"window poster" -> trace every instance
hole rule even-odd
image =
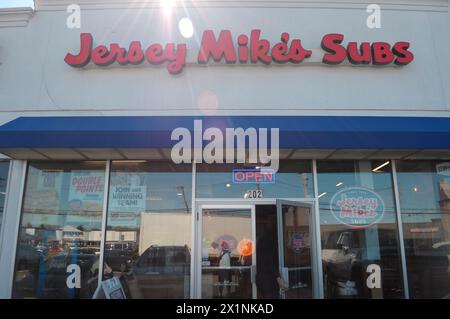
[[[108,222],[108,226],[114,226],[134,228],[139,227],[141,217],[140,216],[146,209],[146,203],[147,187],[142,183],[141,176],[138,174],[123,172],[117,172],[112,175],[112,183],[110,188],[108,209],[109,213]]]
[[[80,212],[101,212],[103,205],[105,171],[97,171],[75,170],[71,172],[69,190],[68,205],[69,211]]]
[[[59,191],[61,188],[63,172],[62,170],[40,170],[38,175],[37,186],[37,191],[53,191],[51,190]]]
[[[37,214],[41,213],[45,215],[34,216],[33,220],[37,223],[47,223],[49,215],[54,215],[59,208],[63,176],[63,170],[40,170],[30,176],[30,180],[34,180],[27,189],[27,196],[24,202],[24,209],[29,212]]]

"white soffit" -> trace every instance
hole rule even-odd
[[[367,159],[401,159],[408,156],[412,155],[418,151],[420,150],[415,149],[409,149],[395,150],[383,149],[367,156]]]
[[[91,160],[112,160],[121,159],[125,159],[127,158],[116,149],[112,148],[97,148],[93,149],[87,148],[78,148],[77,151],[82,154],[87,158]]]
[[[379,150],[373,149],[341,149],[337,150],[328,157],[330,159],[351,159],[355,160],[362,159],[366,158],[371,155],[378,151]]]
[[[122,154],[128,159],[133,160],[145,159],[145,160],[149,159],[150,160],[157,160],[164,159],[163,155],[162,154],[159,149],[150,149],[128,148],[121,148],[117,150]]]
[[[322,159],[326,158],[332,154],[335,150],[333,149],[298,149],[294,151],[294,153],[288,158],[291,159]]]
[[[428,150],[422,150],[415,153],[410,156],[406,157],[406,159],[450,159],[450,150],[434,149],[435,150],[432,149]]]
[[[161,154],[162,154],[164,159],[171,159],[171,149],[160,149]]]
[[[289,159],[291,154],[292,152],[293,154],[293,149],[280,149],[279,151],[279,155],[280,159]]]
[[[36,148],[35,151],[41,154],[50,159],[61,160],[73,159],[74,160],[83,160],[88,159],[88,158],[79,153],[72,149],[54,149],[40,148]]]
[[[7,149],[0,149],[0,159],[7,159],[8,157],[13,159],[36,160],[171,160],[171,149],[167,149],[109,148],[99,148],[95,149],[85,148],[70,149],[70,148],[59,149],[43,148],[11,148]],[[312,159],[347,159],[351,160],[365,159],[369,160],[376,159],[425,159],[450,159],[450,150],[434,149],[427,150],[409,149],[400,150],[392,149],[306,149],[280,149],[280,159],[294,160],[301,159],[311,160]]]
[[[16,159],[39,160],[48,160],[49,158],[42,154],[31,149],[22,149],[24,148],[18,149],[10,148],[8,149],[0,149],[0,152],[6,155],[11,158]]]

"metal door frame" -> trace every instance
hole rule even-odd
[[[210,204],[200,203],[197,200],[196,207],[196,216],[195,220],[196,228],[196,238],[193,239],[195,244],[194,248],[196,252],[192,261],[194,269],[193,288],[193,297],[196,299],[202,299],[202,241],[203,219],[202,211],[205,209],[249,209],[251,213],[251,233],[253,243],[256,243],[256,228],[255,209],[255,205],[249,204],[238,204],[226,203],[226,202]],[[254,277],[256,266],[256,249],[252,256],[251,277],[252,287],[252,298],[256,299],[257,297],[256,285]]]
[[[311,201],[299,201],[291,199],[280,199],[276,200],[277,218],[277,224],[279,260],[279,273],[283,276],[282,267],[284,260],[284,238],[282,209],[282,205],[289,205],[298,207],[309,208],[310,213],[308,220],[310,236],[311,271],[312,289],[312,298],[316,299],[320,297],[320,289],[318,285],[318,280],[320,275],[318,265],[320,261],[319,260],[320,252],[318,252],[318,248],[317,240],[320,240],[316,234],[315,225],[315,200]]]
[[[313,298],[321,298],[323,289],[320,283],[322,277],[320,257],[321,253],[320,233],[317,228],[318,227],[316,219],[318,219],[318,202],[317,198],[278,198],[256,199],[230,198],[196,198],[194,209],[192,239],[193,247],[191,263],[191,298],[196,299],[201,299],[201,268],[202,222],[201,213],[203,208],[252,208],[252,236],[256,237],[256,205],[274,205],[277,210],[277,221],[279,217],[278,214],[277,201],[281,201],[291,203],[308,205],[311,210],[310,222],[311,242],[312,275],[313,285]],[[256,250],[254,255],[255,261],[254,265],[257,267],[256,262]],[[253,290],[257,286],[253,283]],[[254,296],[257,296],[255,291]]]

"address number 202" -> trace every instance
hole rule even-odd
[[[244,197],[250,199],[264,198],[261,190],[247,190]]]

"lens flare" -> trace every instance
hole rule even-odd
[[[191,38],[194,34],[194,28],[191,20],[190,19],[185,17],[180,20],[178,24],[179,30],[182,36],[186,38]]]
[[[172,9],[175,5],[175,0],[160,0],[160,3],[163,10],[165,14],[170,14],[172,10]]]

